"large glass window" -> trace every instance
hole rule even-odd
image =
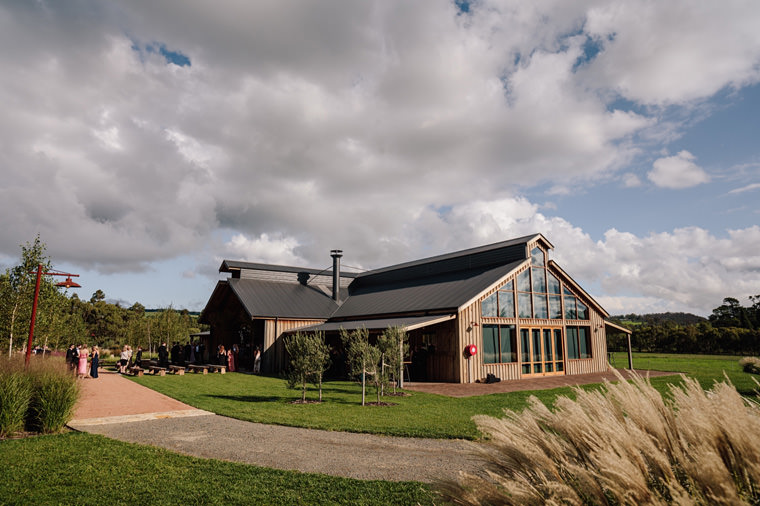
[[[514,301],[514,295],[513,291],[500,290],[498,293],[499,313],[499,316],[505,318],[515,318]]]
[[[544,294],[535,293],[533,297],[534,299],[534,317],[544,319],[548,318],[547,303],[547,296]]]
[[[566,329],[566,334],[567,356],[570,359],[577,359],[592,358],[591,334],[589,327],[581,326],[568,326]]]
[[[488,297],[482,302],[481,307],[481,315],[484,317],[498,317],[497,294],[496,292]]]
[[[553,294],[560,294],[560,282],[551,272],[547,272],[547,281],[548,293]]]
[[[498,325],[487,325],[483,325],[483,347],[482,345],[483,359],[484,363],[488,364],[497,362],[497,355],[499,352],[499,342]]]
[[[517,361],[517,344],[516,327],[513,325],[501,325],[483,324],[483,359],[485,364],[496,363],[511,363]]]
[[[565,318],[570,319],[589,320],[589,313],[588,308],[579,298],[575,296],[565,287],[563,291],[563,296],[565,308]]]
[[[520,292],[531,292],[530,269],[525,269],[527,270],[521,272],[517,277],[517,290]]]
[[[532,302],[530,293],[524,293],[520,292],[518,295],[518,316],[521,318],[532,318]]]
[[[554,319],[562,319],[561,299],[559,295],[549,295],[549,318]]]

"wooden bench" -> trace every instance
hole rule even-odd
[[[184,375],[185,371],[185,367],[184,366],[174,365],[169,365],[169,370],[176,375]]]
[[[207,366],[210,372],[215,373],[213,372],[218,372],[221,374],[225,374],[226,372],[226,367],[228,366],[212,364]]]
[[[187,366],[188,370],[189,370],[195,373],[202,372],[204,375],[208,373],[208,366],[202,365],[194,365],[192,364]]]
[[[154,374],[154,375],[165,376],[166,371],[167,369],[163,367],[155,366],[151,366],[150,368],[150,372]]]
[[[135,366],[133,367],[129,368],[128,372],[134,376],[143,376],[144,374],[145,369]]]

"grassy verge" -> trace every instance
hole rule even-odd
[[[101,436],[82,433],[70,433],[54,436],[42,436],[20,440],[8,440],[0,443],[0,460],[7,463],[0,486],[0,504],[334,504],[378,505],[393,504],[433,504],[433,494],[425,484],[411,482],[365,481],[321,475],[275,470],[248,465],[183,456],[166,450],[115,441]]]
[[[390,407],[359,406],[360,386],[350,382],[329,382],[324,385],[324,402],[320,404],[294,405],[290,402],[300,397],[297,391],[287,389],[285,380],[279,378],[238,374],[214,375],[190,375],[181,376],[141,377],[133,380],[193,406],[227,416],[248,421],[339,431],[361,432],[415,437],[477,439],[482,436],[472,419],[474,415],[501,416],[504,408],[520,412],[527,404],[527,400],[532,394],[549,406],[560,396],[575,397],[571,388],[498,394],[464,398],[453,398],[417,392],[408,397],[388,397],[384,399],[398,404]],[[710,388],[715,380],[721,381],[725,372],[742,395],[754,395],[755,385],[750,374],[743,372],[738,364],[738,357],[715,357],[679,355],[634,354],[634,367],[670,371],[681,371],[699,380],[704,388]],[[681,383],[679,375],[652,379],[653,386],[665,394],[669,391],[668,385]],[[627,355],[621,352],[613,357],[618,368],[627,365]],[[591,385],[583,388],[590,389],[599,387]],[[310,392],[310,397],[315,399],[316,393]]]

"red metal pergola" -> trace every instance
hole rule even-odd
[[[56,271],[52,271],[44,272],[44,266],[39,263],[36,273],[36,283],[34,295],[29,334],[25,358],[25,367],[28,368],[30,360],[38,302],[41,281],[42,275],[61,276],[67,276],[66,280],[56,284],[56,286],[68,288],[78,288],[82,286],[72,280],[72,277],[77,277],[80,275]]]

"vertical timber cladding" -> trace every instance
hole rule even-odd
[[[282,319],[277,318],[273,319],[266,319],[264,329],[264,348],[262,352],[262,366],[263,372],[268,372],[283,371],[285,364],[285,352],[283,336],[284,332],[297,329],[303,327],[324,323],[324,319],[314,320],[304,320]]]

